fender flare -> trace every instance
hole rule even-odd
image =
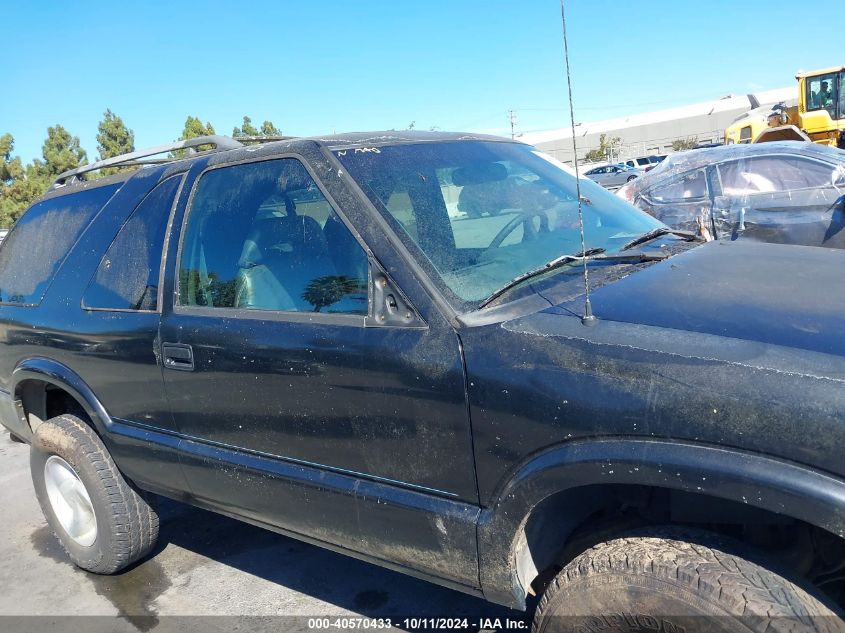
[[[25,419],[25,414],[22,403],[22,385],[28,380],[38,380],[58,387],[66,391],[78,401],[90,418],[98,434],[102,435],[112,426],[112,421],[104,407],[91,389],[79,375],[66,366],[52,359],[41,357],[32,357],[20,360],[12,372],[10,388],[19,417]]]
[[[806,522],[845,538],[845,481],[791,462],[753,453],[699,444],[646,439],[612,438],[569,442],[546,450],[534,456],[515,471],[494,497],[495,501],[480,514],[478,530],[481,585],[486,599],[515,608],[525,608],[525,591],[517,575],[515,559],[523,530],[530,514],[537,505],[554,494],[593,485],[644,485],[700,494],[742,503]]]

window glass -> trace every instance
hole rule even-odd
[[[120,187],[121,183],[85,190],[40,202],[31,207],[18,221],[0,247],[0,302],[7,303],[33,305],[40,303],[50,282],[70,249],[94,216],[108,201]]]
[[[835,118],[836,112],[836,98],[835,93],[837,77],[835,74],[831,74],[808,78],[806,82],[806,102],[808,111],[821,110],[826,110],[830,113],[831,117]]]
[[[181,304],[223,308],[356,314],[365,315],[368,311],[367,292],[368,264],[366,255],[352,234],[332,208],[302,164],[294,159],[280,159],[239,165],[212,170],[203,175],[197,187],[187,221],[179,272],[179,296]]]
[[[741,128],[740,133],[740,143],[750,143],[752,139],[752,129],[749,125]]]
[[[824,163],[788,155],[755,157],[721,164],[718,168],[723,195],[738,195],[775,192],[814,187],[832,186],[835,176],[835,168]]]
[[[839,104],[835,119],[845,118],[845,72],[841,72],[839,75],[838,102]]]
[[[90,308],[145,310],[157,311],[157,299],[163,243],[169,215],[182,177],[177,176],[160,183],[138,206],[123,226],[103,258],[83,297],[83,307]]]
[[[664,185],[657,186],[651,191],[650,196],[656,201],[679,201],[699,199],[706,197],[707,193],[707,184],[704,170],[697,170],[672,181]]]
[[[411,239],[413,251],[424,255],[423,266],[432,266],[435,281],[442,281],[454,300],[472,303],[480,301],[516,277],[562,255],[579,253],[582,249],[576,181],[572,171],[534,153],[533,148],[519,144],[472,142],[410,144],[336,151],[336,156],[401,236]],[[585,177],[579,183],[586,202],[582,205],[586,248],[618,249],[634,237],[661,224]],[[591,175],[607,167],[593,167]]]

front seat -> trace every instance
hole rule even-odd
[[[305,291],[309,284],[316,279],[336,274],[329,255],[325,238],[318,222],[310,217],[291,214],[283,217],[273,217],[259,221],[245,242],[239,265],[240,269],[236,306],[245,308],[296,311],[311,311],[315,306],[305,298]]]
[[[236,288],[235,307],[245,309],[288,311],[295,310],[295,303],[274,274],[264,263],[239,271]]]

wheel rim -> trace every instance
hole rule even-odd
[[[95,542],[97,535],[97,524],[93,506],[86,488],[73,468],[61,457],[53,455],[46,462],[44,468],[46,490],[53,512],[63,529],[73,541],[84,547],[90,546]]]

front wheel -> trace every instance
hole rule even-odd
[[[532,629],[534,633],[553,633],[575,631],[603,631],[625,633],[648,631],[684,631],[688,633],[770,633],[791,631],[795,633],[842,632],[845,626],[837,613],[801,588],[779,575],[728,551],[720,540],[708,534],[688,532],[674,536],[657,532],[652,535],[630,536],[602,543],[583,553],[565,567],[550,583],[538,605]]]
[[[103,444],[92,428],[75,416],[67,414],[50,419],[38,426],[33,436],[30,452],[31,474],[37,498],[47,521],[71,559],[79,567],[98,574],[112,574],[146,556],[152,549],[157,539],[159,523],[157,513],[123,477]]]

